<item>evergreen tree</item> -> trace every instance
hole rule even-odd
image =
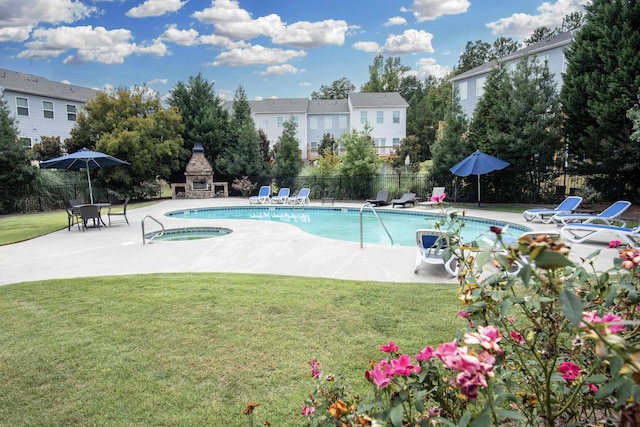
[[[195,77],[190,77],[187,85],[179,81],[172,90],[168,100],[169,104],[180,112],[184,126],[182,137],[184,141],[184,146],[188,150],[180,159],[181,170],[183,170],[190,158],[192,148],[195,142],[201,142],[204,148],[206,156],[213,166],[215,173],[223,173],[217,168],[216,160],[223,152],[230,139],[230,125],[229,114],[222,104],[222,100],[217,96],[214,90],[214,83],[209,83],[200,73]],[[184,179],[184,174],[181,178],[177,173],[175,179]]]
[[[625,113],[634,105],[640,80],[640,2],[625,0],[593,0],[586,8],[586,22],[576,34],[571,46],[566,53],[568,64],[561,93],[561,99],[566,117],[565,130],[571,158],[580,172],[600,177],[593,178],[588,182],[608,200],[624,198],[640,202],[640,187],[636,186],[637,177],[640,172],[640,153],[635,144],[631,144],[632,123]]]
[[[453,102],[451,110],[446,114],[444,128],[441,134],[436,140],[432,148],[432,161],[431,175],[433,180],[433,184],[447,187],[449,193],[453,191],[450,185],[444,185],[451,182],[454,177],[449,169],[455,165],[473,152],[474,148],[468,139],[468,121],[457,98]]]
[[[283,131],[274,147],[274,161],[275,159],[274,172],[276,182],[279,187],[285,187],[294,188],[294,183],[295,179],[302,169],[301,151],[299,147],[299,141],[296,135],[297,125],[293,117],[283,123]]]
[[[260,150],[260,158],[263,170],[266,176],[270,175],[273,163],[273,153],[270,147],[271,145],[265,132],[261,129],[258,130],[258,135]]]
[[[322,140],[318,147],[318,155],[321,156],[331,155],[338,156],[338,144],[334,137],[328,133],[324,133]]]
[[[18,136],[18,130],[15,124],[15,120],[11,116],[4,96],[0,96],[0,213],[8,213],[14,211],[16,202],[21,195],[21,193],[36,177],[38,171],[35,167],[31,165],[30,156]]]

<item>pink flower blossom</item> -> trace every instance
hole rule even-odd
[[[315,411],[315,407],[311,406],[309,406],[305,404],[305,405],[302,406],[301,411],[302,415],[306,417],[307,417],[311,416],[314,412]]]
[[[446,193],[442,193],[444,194],[431,196],[431,200],[432,202],[437,204],[442,203],[446,196]]]
[[[457,375],[455,379],[455,383],[460,387],[461,393],[471,400],[476,400],[478,393],[478,387],[487,387],[487,382],[485,376],[481,373],[477,372],[473,373],[467,372],[462,372]]]
[[[311,372],[312,378],[317,378],[319,377],[321,372],[320,370],[320,366],[318,361],[315,357],[313,360],[308,362],[311,368]]]
[[[519,344],[523,344],[525,341],[525,337],[524,339],[523,335],[516,331],[511,331],[510,333],[511,337],[515,342]]]
[[[469,317],[469,313],[464,311],[460,311],[459,313],[458,311],[458,316],[462,317],[463,318],[467,318]]]
[[[374,367],[371,371],[367,371],[367,378],[371,379],[375,383],[378,388],[385,388],[391,383],[392,377],[389,373],[389,366],[386,361],[382,361]]]
[[[571,362],[563,362],[559,367],[559,371],[563,374],[562,376],[565,380],[570,381],[574,381],[577,376],[581,374],[581,368],[577,365]]]
[[[390,341],[389,344],[385,345],[381,345],[380,348],[381,351],[387,353],[394,353],[398,351],[399,349],[399,347],[392,341]]]
[[[392,368],[389,373],[391,375],[410,376],[412,372],[419,373],[421,369],[420,366],[412,365],[410,357],[404,354],[397,359],[391,360]]]
[[[608,313],[602,318],[598,315],[597,311],[594,310],[589,312],[583,312],[583,322],[579,325],[583,328],[588,328],[587,324],[591,324],[604,323],[604,334],[615,333],[613,334],[620,332],[625,326],[617,323],[622,321],[622,318],[612,313]]]
[[[609,248],[617,248],[619,245],[620,247],[621,241],[619,240],[613,240],[609,242]]]
[[[492,350],[500,354],[502,351],[497,343],[502,339],[499,329],[493,326],[478,326],[478,333],[471,332],[464,335],[464,342],[468,344],[476,344],[487,350]]]
[[[421,361],[426,361],[426,362],[430,361],[433,356],[433,350],[431,346],[427,346],[417,355],[415,356],[416,360]]]
[[[598,387],[595,385],[591,383],[587,383],[587,385],[589,389],[589,391],[594,392],[594,393],[598,391]]]

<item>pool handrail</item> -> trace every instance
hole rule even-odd
[[[147,244],[146,243],[146,237],[144,223],[147,218],[148,218],[154,221],[158,224],[159,224],[162,230],[161,230],[160,234],[154,236],[149,240],[152,241],[155,237],[159,237],[163,235],[164,235],[165,231],[164,225],[159,221],[150,215],[145,215],[147,216],[144,216],[141,222],[142,234],[143,245]]]
[[[394,244],[393,239],[391,235],[371,203],[367,202],[361,206],[360,211],[360,249],[364,249],[363,225],[363,212],[366,207],[369,207],[382,226],[384,230],[388,236],[390,240],[392,245]]]

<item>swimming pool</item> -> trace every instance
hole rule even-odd
[[[269,221],[289,223],[308,233],[326,238],[356,242],[360,242],[360,210],[355,208],[323,207],[307,207],[301,208],[268,206],[270,207],[228,207],[202,208],[174,211],[164,214],[170,218],[221,220],[231,219]],[[378,215],[393,238],[394,245],[415,246],[415,230],[422,228],[431,228],[437,221],[442,219],[442,215],[428,212],[376,210]],[[480,235],[488,233],[490,226],[495,225],[503,228],[508,236],[517,237],[523,233],[532,230],[528,227],[515,224],[473,217],[465,217],[465,225],[462,233],[464,241],[472,241]],[[390,240],[380,223],[371,210],[364,210],[363,216],[364,243],[390,245]]]

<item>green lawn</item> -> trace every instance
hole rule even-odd
[[[255,426],[267,420],[274,426],[296,426],[304,424],[299,410],[312,386],[307,361],[317,357],[325,373],[343,374],[365,394],[370,390],[362,377],[370,359],[380,359],[379,346],[393,339],[407,354],[416,355],[423,347],[450,340],[463,321],[456,316],[459,306],[455,299],[456,285],[379,283],[260,275],[204,274],[161,274],[32,282],[0,287],[0,379],[4,387],[0,397],[0,426],[88,425],[113,426],[236,426],[251,422],[242,412],[248,401],[256,401]]]

